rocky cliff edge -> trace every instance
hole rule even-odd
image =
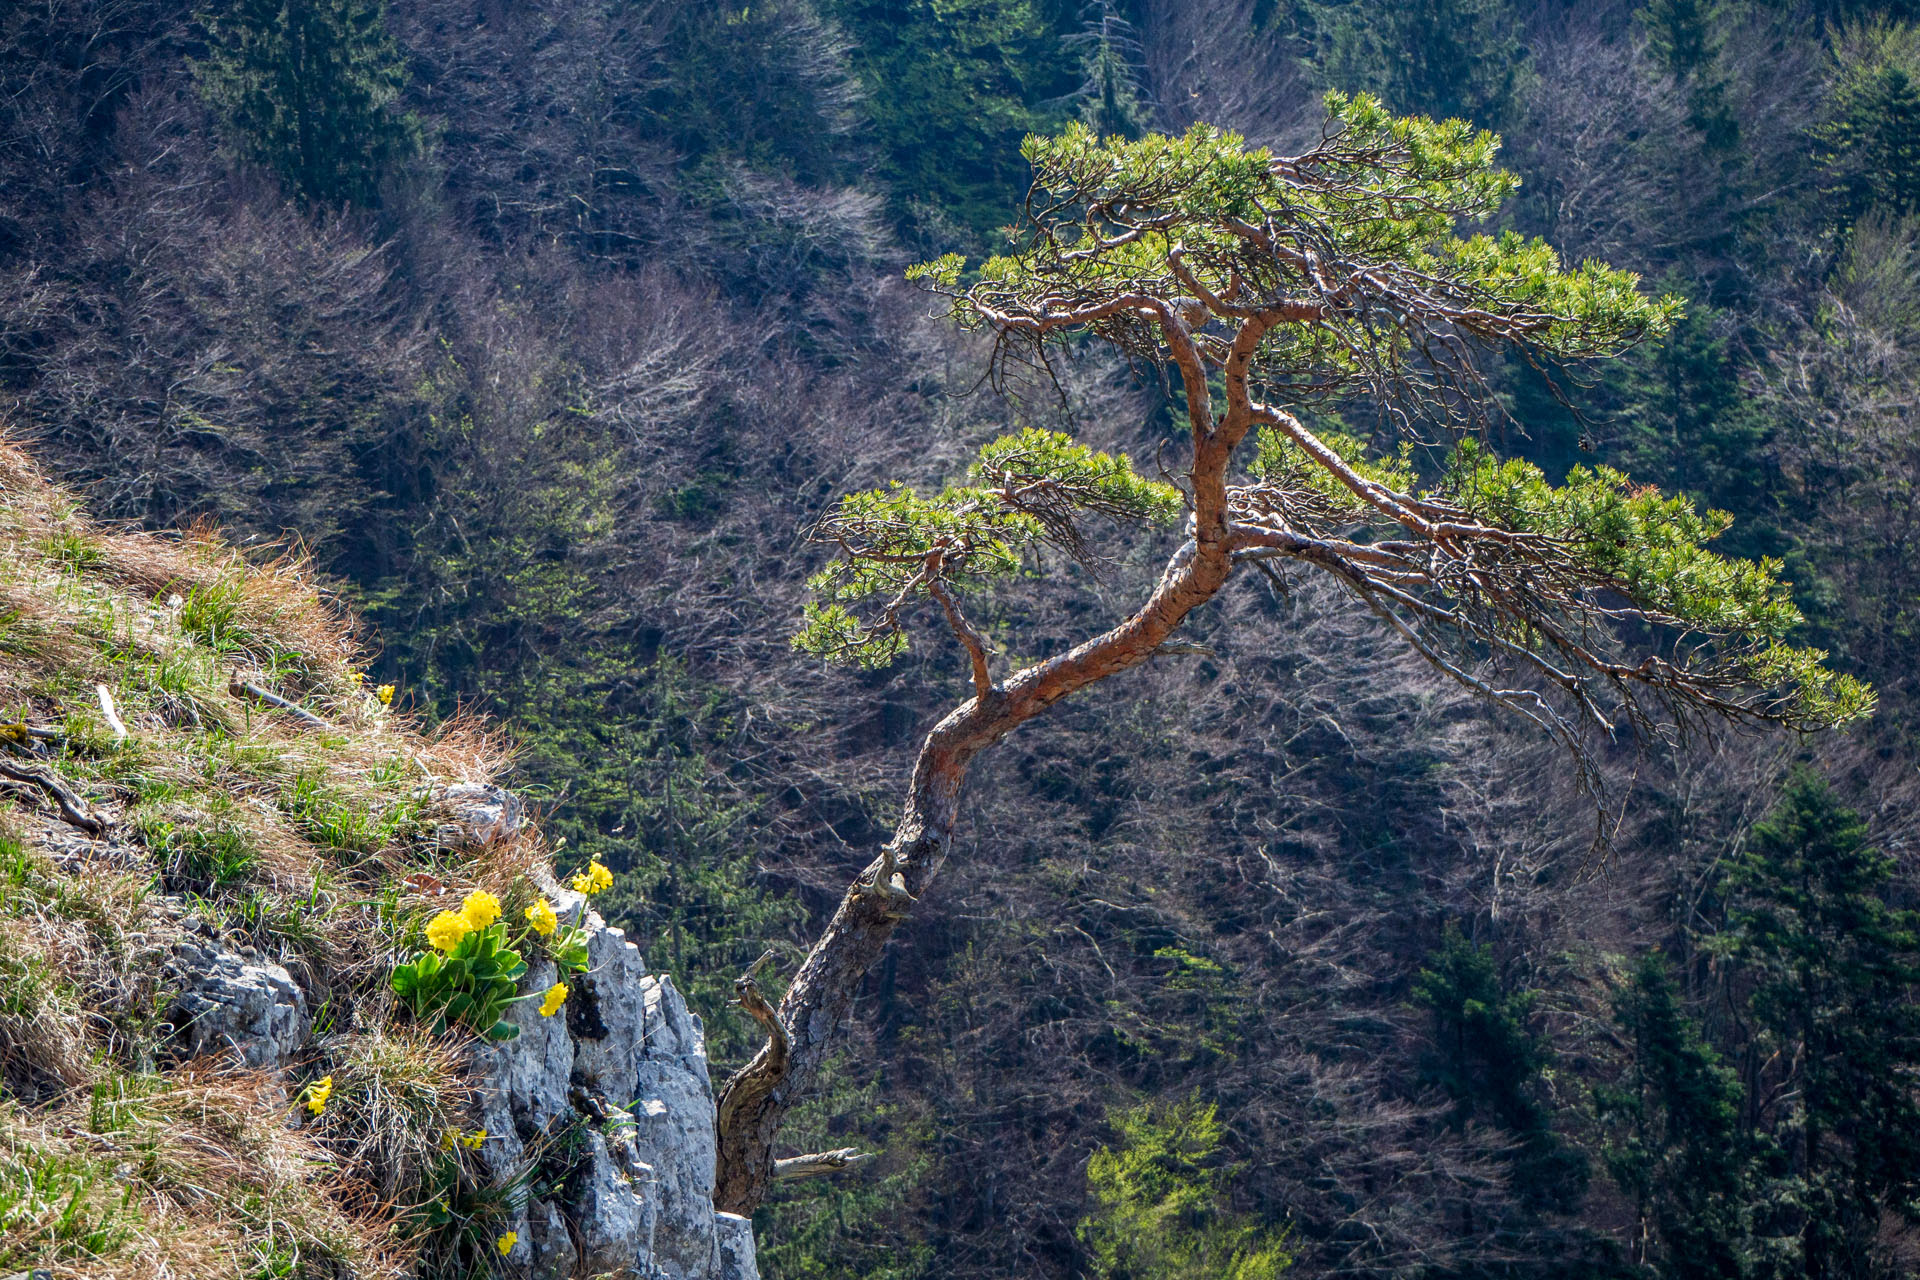
[[[0,1274],[44,1269],[62,1277],[639,1277],[648,1280],[745,1280],[756,1275],[750,1224],[713,1210],[714,1108],[701,1022],[634,945],[555,878],[554,854],[514,797],[493,784],[505,754],[486,726],[467,719],[429,728],[403,712],[407,695],[368,676],[346,612],[327,600],[298,560],[244,557],[208,533],[171,537],[101,529],[16,450],[0,442]],[[518,1038],[492,1039],[414,1015],[391,987],[395,968],[428,950],[426,923],[475,892],[492,902],[528,964],[503,1018]],[[580,932],[585,969],[562,965],[529,914],[543,901]],[[539,995],[564,978],[571,993],[551,1010]]]

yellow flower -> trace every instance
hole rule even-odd
[[[488,1135],[487,1130],[483,1127],[472,1134],[463,1136],[459,1140],[462,1146],[469,1150],[478,1150],[484,1143]]]
[[[305,1105],[314,1116],[320,1116],[324,1111],[333,1089],[332,1077],[328,1074],[308,1087]]]
[[[500,918],[500,904],[495,896],[483,890],[476,890],[468,895],[464,901],[461,912],[473,930],[485,929]]]
[[[426,926],[426,937],[433,947],[443,952],[451,952],[472,928],[470,921],[462,912],[442,911]]]
[[[390,705],[394,697],[395,689],[394,684],[384,684],[379,686],[376,692],[379,701],[384,705]]]
[[[541,1016],[548,1017],[557,1012],[568,997],[571,989],[564,983],[557,982],[548,989],[539,1010]]]
[[[347,678],[351,684],[357,687],[364,681],[365,673],[360,671],[349,669],[347,673]]]
[[[511,1253],[517,1242],[517,1232],[509,1231],[500,1236],[496,1242],[496,1248],[499,1254],[504,1257]]]
[[[542,898],[526,909],[525,915],[534,931],[541,937],[551,936],[558,927],[557,917],[551,905],[546,899]]]
[[[613,883],[612,873],[596,860],[592,860],[587,871],[574,875],[571,880],[571,887],[577,892],[590,896],[597,894],[611,887]]]
[[[458,1130],[450,1129],[443,1132],[439,1145],[440,1151],[450,1153],[457,1142],[463,1140]]]

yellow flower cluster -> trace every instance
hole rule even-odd
[[[451,952],[470,930],[466,917],[459,912],[443,911],[434,917],[426,927],[426,937],[431,946],[442,952]]]
[[[565,983],[557,982],[546,992],[539,1010],[540,1016],[549,1017],[559,1010],[570,994],[570,989]]]
[[[450,953],[468,933],[489,927],[500,918],[501,909],[497,897],[483,890],[476,890],[468,895],[459,911],[441,911],[426,927],[427,941],[437,950]]]
[[[509,1231],[499,1236],[496,1242],[496,1248],[499,1254],[504,1257],[511,1253],[518,1240],[517,1232]]]
[[[485,1143],[489,1132],[483,1127],[470,1134],[464,1133],[458,1129],[450,1129],[444,1132],[440,1141],[440,1149],[444,1152],[451,1152],[456,1145],[469,1150],[478,1150]]]
[[[596,860],[592,860],[586,871],[574,875],[571,879],[571,887],[577,892],[590,896],[600,893],[611,887],[613,883],[613,877],[611,871]]]
[[[534,931],[543,938],[553,935],[558,926],[558,919],[550,903],[542,897],[525,910],[525,916]]]
[[[391,684],[384,684],[377,687],[376,696],[382,705],[391,705],[395,692],[395,686]]]
[[[488,927],[500,918],[501,910],[499,900],[492,894],[482,890],[475,890],[464,900],[461,912],[466,918],[471,928],[476,930]]]
[[[305,1105],[315,1117],[323,1113],[333,1090],[333,1081],[330,1074],[311,1084],[306,1092]]]

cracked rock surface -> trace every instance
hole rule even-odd
[[[506,1017],[522,1030],[518,1039],[482,1046],[475,1066],[483,1088],[480,1119],[489,1136],[480,1154],[496,1178],[507,1181],[533,1168],[535,1189],[505,1228],[519,1233],[508,1263],[541,1280],[608,1274],[638,1280],[758,1280],[750,1221],[714,1211],[715,1110],[702,1026],[667,977],[649,973],[639,949],[589,910],[585,917],[590,968],[565,979],[572,990],[563,1014],[542,1019],[533,1000],[514,1004]],[[538,992],[559,979],[550,961],[534,963],[522,987]],[[565,920],[583,904],[579,895],[549,886],[549,898]]]
[[[227,1049],[249,1068],[284,1068],[307,1041],[311,1027],[304,994],[285,968],[248,952],[233,951],[213,938],[186,936],[175,942],[167,965],[179,988],[168,1016],[186,1056],[194,1057]]]

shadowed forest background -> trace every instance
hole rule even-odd
[[[839,494],[894,478],[940,483],[1009,423],[1059,427],[1147,462],[1181,437],[1161,382],[1087,352],[1061,368],[1062,393],[1006,399],[981,386],[986,347],[940,323],[900,276],[913,260],[993,248],[1027,183],[1020,138],[1079,119],[1119,134],[1213,122],[1284,150],[1318,136],[1325,89],[1373,89],[1395,110],[1467,118],[1498,131],[1523,186],[1509,224],[1689,299],[1672,339],[1593,372],[1568,408],[1523,364],[1497,370],[1505,447],[1550,472],[1597,460],[1736,516],[1721,550],[1783,558],[1814,641],[1881,692],[1876,718],[1843,736],[1738,735],[1612,750],[1611,852],[1594,857],[1595,811],[1552,744],[1470,700],[1337,594],[1308,580],[1232,593],[1188,628],[1213,654],[1168,659],[1016,736],[980,770],[952,865],[868,980],[852,1050],[792,1136],[798,1148],[860,1144],[880,1157],[855,1175],[784,1192],[759,1216],[763,1270],[776,1280],[1209,1275],[1141,1246],[1285,1230],[1295,1274],[1382,1277],[1871,1277],[1920,1274],[1920,1017],[1916,1017],[1916,610],[1920,602],[1920,15],[1907,4],[1466,0],[799,0],[714,6],[589,0],[235,0],[192,14],[161,0],[26,0],[0,11],[0,418],[104,517],[302,543],[376,630],[376,676],[418,707],[500,715],[521,742],[520,779],[573,849],[622,873],[611,909],[707,1017],[717,1072],[751,1052],[753,1025],[724,1006],[731,979],[770,944],[802,944],[881,841],[919,734],[968,690],[963,656],[933,639],[888,673],[832,672],[788,647],[816,549],[805,531]],[[1003,649],[1044,655],[1141,593],[1160,554],[1021,585],[983,618]]]

